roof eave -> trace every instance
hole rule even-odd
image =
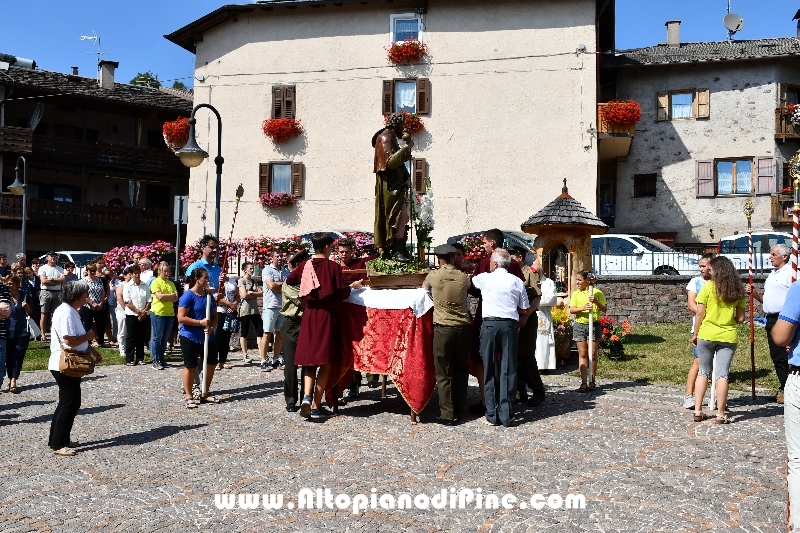
[[[683,66],[693,64],[712,64],[721,63],[744,62],[763,60],[771,60],[794,57],[795,58],[800,58],[800,53],[795,53],[791,54],[780,54],[765,56],[752,56],[735,58],[698,59],[682,61],[668,61],[612,65],[603,65],[603,68],[615,69],[662,66]]]

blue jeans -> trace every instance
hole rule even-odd
[[[7,339],[3,338],[0,338],[0,369],[5,369],[6,365],[6,355]],[[3,376],[0,372],[0,387],[3,382]]]
[[[518,326],[517,321],[497,320],[487,320],[485,317],[481,324],[480,337],[480,352],[484,368],[486,412],[486,419],[493,424],[501,424],[508,427],[514,419],[514,401],[516,392],[517,372]],[[499,352],[500,360],[496,360]]]
[[[164,354],[170,333],[172,329],[172,325],[174,318],[173,316],[161,316],[151,313],[151,338],[150,347],[151,357],[154,363],[164,363]]]
[[[20,374],[23,362],[30,340],[30,336],[26,330],[24,336],[13,337],[5,340],[6,344],[6,362],[5,366],[8,379],[18,379]]]

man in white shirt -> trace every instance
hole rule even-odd
[[[773,362],[780,387],[775,401],[780,404],[784,404],[784,389],[788,375],[788,354],[785,346],[778,346],[772,339],[771,331],[774,326],[783,307],[791,284],[792,270],[789,260],[791,250],[784,244],[778,244],[770,249],[770,259],[774,268],[765,281],[763,295],[759,294],[752,285],[748,284],[746,288],[747,294],[753,293],[755,299],[762,303],[762,307],[767,319],[766,331],[770,355]]]
[[[56,252],[48,252],[46,258],[47,264],[40,267],[38,273],[41,282],[40,301],[41,312],[40,327],[43,337],[45,332],[49,330],[47,328],[49,316],[61,303],[61,294],[62,285],[65,281],[65,275],[63,269],[56,264],[57,256]]]
[[[480,352],[484,368],[484,390],[486,405],[485,423],[496,426],[501,424],[506,427],[514,426],[514,400],[516,392],[518,336],[520,324],[524,324],[531,310],[524,284],[517,276],[510,274],[507,270],[511,262],[508,252],[499,247],[491,254],[490,271],[478,275],[472,278],[472,285],[481,291],[482,299],[482,320],[480,332]]]

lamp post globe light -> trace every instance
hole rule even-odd
[[[216,167],[216,194],[214,235],[219,243],[220,214],[221,194],[221,183],[222,167],[224,160],[221,154],[221,147],[222,125],[220,114],[214,107],[209,104],[202,103],[195,106],[192,110],[189,121],[189,137],[185,146],[175,152],[185,166],[191,168],[199,166],[209,155],[206,151],[199,147],[196,140],[196,132],[195,128],[196,122],[195,114],[198,109],[202,108],[206,108],[212,111],[216,115],[218,126],[218,148],[217,155],[214,160]]]
[[[26,233],[27,211],[27,163],[24,156],[19,156],[15,168],[15,180],[8,188],[11,193],[18,196],[22,195],[22,209],[21,240],[21,252],[26,254]],[[20,170],[22,170],[23,180],[20,182]],[[20,167],[20,162],[22,162],[22,169]]]

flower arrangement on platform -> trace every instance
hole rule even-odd
[[[334,244],[334,249],[337,249],[339,242],[350,242],[353,247],[355,257],[362,257],[367,249],[372,249],[374,246],[374,240],[370,236],[360,232],[345,232],[343,237],[337,240]]]
[[[186,268],[194,262],[198,260],[202,257],[202,249],[200,245],[200,238],[191,243],[187,243],[180,255],[180,261],[183,268]],[[241,253],[242,247],[242,241],[238,239],[234,239],[231,241],[224,240],[220,242],[217,251],[217,260],[222,261],[225,257],[228,250],[228,258],[236,257]]]
[[[487,256],[483,243],[480,236],[463,236],[458,242],[464,246],[464,260],[468,262],[477,264],[482,259]]]
[[[433,197],[433,193],[430,182],[430,178],[426,176],[426,192],[422,194],[416,192],[412,205],[414,224],[417,236],[418,245],[424,248],[428,248],[432,241],[431,234],[435,225],[435,221],[433,211],[434,206]]]
[[[428,46],[413,38],[412,36],[403,41],[394,43],[389,47],[384,49],[387,51],[387,58],[389,62],[396,65],[418,63],[424,58],[428,51]]]
[[[624,343],[627,342],[627,337],[633,329],[627,319],[623,319],[620,324],[615,324],[614,320],[607,316],[603,316],[599,319],[602,329],[600,344],[601,348],[609,350],[612,356],[618,356],[624,353]]]
[[[260,196],[259,200],[262,206],[266,208],[287,207],[295,206],[298,200],[298,196],[287,193],[268,193]]]
[[[425,126],[418,114],[414,113],[410,113],[404,110],[399,111],[405,118],[405,125],[404,130],[408,130],[410,134],[415,134],[423,130]],[[384,117],[384,125],[388,124],[389,114]]]
[[[302,134],[304,130],[300,120],[289,118],[271,118],[266,120],[262,124],[262,130],[265,136],[269,137],[273,142],[279,144]]]
[[[174,151],[180,149],[188,142],[189,134],[189,118],[184,117],[171,121],[165,122],[162,127],[162,132],[165,142],[170,149]]]
[[[240,252],[247,259],[261,266],[266,265],[272,252],[276,250],[283,254],[292,254],[302,249],[308,249],[300,237],[296,235],[291,236],[276,238],[265,236],[257,236],[247,237],[241,240]]]
[[[632,100],[618,101],[614,99],[600,106],[599,110],[601,117],[608,123],[614,125],[629,125],[638,123],[642,115],[642,109],[640,104]]]
[[[109,269],[119,273],[127,266],[133,264],[133,255],[137,252],[151,261],[154,265],[161,261],[167,256],[175,253],[175,247],[170,243],[162,240],[158,240],[148,245],[140,245],[114,248],[105,253],[103,257],[104,262]]]
[[[572,340],[572,327],[569,312],[565,304],[561,303],[551,309],[556,358],[560,360],[562,365],[570,356],[570,352]]]

